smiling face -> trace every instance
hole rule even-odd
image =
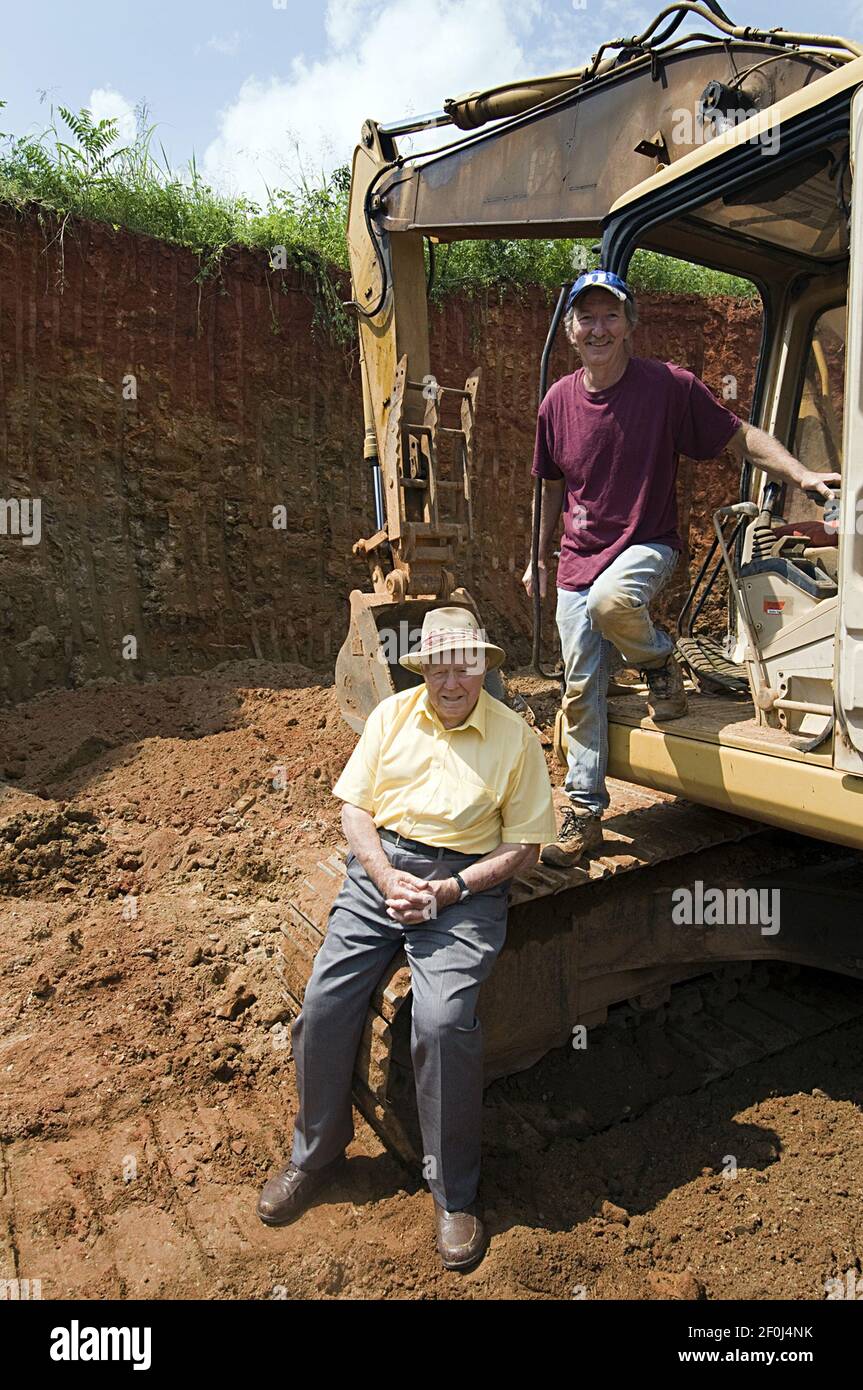
[[[588,370],[611,374],[618,368],[622,370],[628,359],[632,329],[627,319],[623,301],[606,289],[592,288],[579,296],[574,306],[570,339]]]
[[[428,692],[430,702],[445,728],[454,728],[465,721],[476,704],[482,688],[486,669],[484,653],[466,650],[454,650],[442,654],[440,659],[422,666],[422,672]]]

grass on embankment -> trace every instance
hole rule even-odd
[[[271,190],[265,208],[245,197],[222,194],[202,179],[193,160],[185,174],[172,169],[161,145],[161,162],[151,153],[155,127],[147,124],[146,108],[138,108],[136,139],[121,145],[115,119],[95,122],[87,109],[75,113],[58,106],[64,130],[53,121],[40,137],[0,134],[0,200],[17,207],[36,204],[55,214],[71,214],[154,236],[190,248],[199,258],[202,278],[216,273],[225,250],[240,245],[272,252],[273,247],[286,247],[287,261],[314,281],[318,321],[342,339],[353,332],[330,267],[349,268],[345,234],[350,174],[345,165],[314,185],[304,179],[298,188]],[[504,292],[533,284],[556,288],[577,273],[576,267],[596,264],[586,241],[540,239],[460,241],[437,247],[433,299],[439,301],[452,293]],[[628,274],[633,287],[641,291],[751,297],[756,291],[747,281],[648,252],[636,252]]]

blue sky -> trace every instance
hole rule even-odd
[[[665,6],[663,0],[416,0],[168,0],[151,0],[145,5],[124,0],[43,0],[38,5],[8,7],[0,57],[0,130],[17,134],[39,131],[50,121],[50,103],[92,108],[97,115],[117,115],[128,131],[136,104],[144,100],[173,165],[185,168],[192,153],[209,178],[220,187],[262,198],[265,188],[295,184],[301,169],[310,175],[348,160],[365,116],[384,120],[441,107],[443,98],[510,79],[580,65],[604,39],[634,35]],[[863,0],[824,0],[816,7],[797,0],[778,6],[774,0],[726,0],[724,7],[735,22],[809,32],[817,21],[820,31],[863,40]]]

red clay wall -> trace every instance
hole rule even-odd
[[[42,499],[41,543],[26,547],[18,536],[0,533],[0,699],[19,699],[43,689],[103,676],[125,679],[204,668],[233,657],[252,655],[330,665],[346,630],[348,589],[365,583],[364,569],[350,557],[351,542],[374,529],[371,494],[362,456],[362,411],[356,358],[312,331],[313,303],[299,276],[286,272],[281,293],[262,253],[231,252],[221,282],[196,283],[197,260],[182,249],[106,226],[69,221],[63,229],[0,210],[0,497]],[[531,460],[539,357],[551,308],[547,294],[537,290],[499,304],[455,300],[433,315],[433,367],[443,384],[460,383],[477,362],[481,368],[474,495],[477,542],[461,573],[482,604],[485,621],[524,657],[531,620],[519,580],[527,559]],[[677,361],[699,372],[716,391],[729,372],[738,378],[740,409],[748,407],[759,328],[758,309],[720,300],[644,299],[636,350]],[[707,532],[709,508],[736,491],[731,462],[696,465],[682,462],[680,479],[681,521],[697,546]],[[551,378],[571,369],[571,358],[562,346],[555,352]],[[287,530],[272,528],[273,507],[287,508]],[[137,660],[124,659],[124,639],[137,638]],[[137,399],[123,399],[127,374],[136,378]]]

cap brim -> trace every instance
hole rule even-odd
[[[622,302],[627,302],[627,296],[621,291],[613,287],[602,284],[592,284],[586,286],[575,295],[570,298],[568,305],[570,308],[580,298],[591,290],[600,290],[611,294],[616,297]]]

